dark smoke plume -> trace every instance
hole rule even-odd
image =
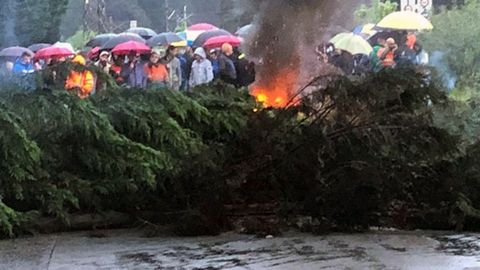
[[[357,1],[325,0],[251,0],[251,4],[261,11],[255,20],[258,27],[257,33],[252,37],[248,51],[249,56],[263,61],[258,70],[260,82],[268,85],[268,81],[272,79],[272,75],[278,74],[287,67],[303,73],[310,73],[304,71],[313,69],[320,64],[316,61],[315,46],[328,39],[334,34],[342,31],[346,31],[346,27],[351,20]],[[299,77],[308,77],[308,74],[299,74]]]

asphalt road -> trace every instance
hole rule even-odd
[[[146,238],[142,231],[128,230],[104,231],[94,236],[89,232],[50,235],[0,241],[0,270],[20,270],[39,269],[44,270],[137,269],[141,270],[158,269],[299,269],[337,269],[352,270],[356,269],[399,270],[407,269],[418,270],[480,270],[480,235],[475,234],[459,235],[442,232],[378,232],[365,234],[316,236],[296,233],[289,233],[284,236],[270,239],[260,239],[246,235],[227,234],[216,237],[187,238],[165,237]]]

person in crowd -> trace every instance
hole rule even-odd
[[[45,65],[45,61],[44,60],[36,59],[35,59],[33,63],[33,64],[35,71],[39,71],[42,70]]]
[[[211,82],[214,78],[213,74],[213,70],[211,62],[207,59],[205,50],[201,46],[195,50],[194,55],[194,62],[192,63],[191,72],[189,80],[189,86],[193,88],[193,87]]]
[[[95,66],[101,69],[106,73],[109,74],[112,66],[110,63],[110,53],[107,51],[102,51],[99,56],[99,59],[96,63],[95,61]]]
[[[383,68],[392,68],[396,66],[395,57],[396,51],[398,50],[398,46],[393,38],[388,38],[386,41],[384,48],[382,48],[378,51],[377,55],[380,61],[380,66]]]
[[[222,45],[221,52],[218,58],[220,74],[220,79],[227,83],[234,84],[236,83],[237,78],[237,74],[234,62],[232,59],[235,59],[233,53],[233,49],[232,45],[226,43]]]
[[[21,56],[15,63],[13,67],[12,71],[17,74],[27,74],[32,73],[36,70],[35,69],[32,63],[32,57],[28,52],[24,52]]]
[[[429,57],[428,53],[424,50],[422,45],[420,43],[416,42],[413,49],[415,52],[416,57],[415,58],[415,62],[417,65],[421,65],[425,66],[429,64]]]
[[[14,62],[9,60],[8,59],[5,63],[5,68],[9,73],[12,72],[13,72],[14,64]]]
[[[218,63],[220,67],[220,79],[226,83],[235,84],[237,80],[237,70],[235,69],[235,65],[234,60],[236,60],[234,55],[233,54],[233,49],[232,45],[226,43],[222,45],[222,51],[218,57]]]
[[[192,48],[188,46],[184,49],[184,51],[180,53],[179,59],[181,64],[182,76],[182,83],[180,89],[183,91],[187,91],[189,87],[189,81],[191,72],[191,68],[194,60],[192,53]]]
[[[83,99],[88,97],[94,90],[95,85],[95,81],[94,76],[92,72],[86,69],[86,61],[84,57],[80,55],[76,55],[71,62],[78,65],[81,67],[74,67],[67,78],[65,85],[65,89],[69,91],[76,91],[79,97]]]
[[[318,60],[325,64],[329,64],[338,68],[347,75],[352,75],[354,67],[354,63],[353,56],[349,53],[340,49],[336,48],[334,44],[330,43],[324,43],[316,47],[316,51]]]
[[[219,54],[219,50],[217,49],[212,49],[210,51],[208,59],[211,61],[214,75],[214,79],[219,79],[220,77],[220,68],[218,56]]]
[[[346,75],[351,75],[353,74],[354,66],[354,62],[353,55],[346,51],[336,48],[329,56],[329,60],[328,62],[332,65],[338,68]]]
[[[415,65],[416,60],[416,54],[414,50],[410,48],[410,46],[407,40],[403,45],[399,46],[395,53],[395,58],[396,66],[402,67]]]
[[[125,60],[124,56],[117,55],[113,55],[113,63],[110,68],[110,72],[109,73],[118,84],[120,85],[124,83],[124,80],[122,76],[121,75],[121,71]]]
[[[181,63],[178,57],[177,56],[179,52],[178,53],[178,48],[174,46],[169,46],[167,50],[166,54],[164,58],[164,62],[166,63],[168,71],[168,87],[171,89],[176,90],[180,90],[180,89],[182,82],[182,72]]]
[[[381,62],[379,57],[378,56],[378,51],[383,48],[384,48],[386,43],[386,39],[382,37],[379,37],[377,40],[376,44],[373,46],[373,50],[370,56],[370,61],[371,67],[374,72],[378,72],[381,68]]]
[[[111,66],[112,66],[110,62],[110,53],[106,51],[102,51],[99,56],[98,59],[93,65],[104,72],[106,74],[110,74]],[[102,90],[106,89],[106,80],[102,77],[105,77],[101,75],[97,77],[95,90],[99,91],[103,91]]]
[[[148,86],[155,89],[166,88],[168,84],[168,80],[169,76],[167,66],[160,61],[160,55],[156,52],[152,52],[148,63],[146,63],[144,69],[148,79]]]
[[[355,54],[357,55],[353,55],[354,61],[354,69],[353,74],[355,75],[359,75],[366,74],[370,69],[370,57],[364,54]]]
[[[246,59],[246,55],[242,53],[236,48],[235,48],[232,56],[234,59],[232,60],[234,63],[237,75],[237,78],[235,84],[238,87],[244,87],[248,86],[254,82],[256,77],[255,70],[255,63],[252,62]]]
[[[128,54],[128,62],[123,65],[120,75],[123,79],[123,80],[129,87],[134,88],[144,89],[147,85],[147,77],[145,73],[144,65],[141,64],[140,59],[140,55],[133,51]]]
[[[406,40],[406,45],[409,49],[413,50],[414,48],[415,43],[417,42],[417,38],[415,34],[415,33],[410,31],[410,32],[407,33]]]

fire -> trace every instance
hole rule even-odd
[[[298,78],[297,74],[294,70],[284,69],[274,76],[274,77],[267,81],[260,80],[252,89],[252,95],[256,97],[257,101],[261,103],[266,107],[273,107],[280,108],[288,106],[292,104],[292,99],[295,95],[295,89],[297,82]]]

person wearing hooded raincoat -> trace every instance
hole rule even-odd
[[[206,53],[204,49],[200,47],[195,50],[194,54],[195,60],[192,65],[190,78],[189,83],[190,87],[193,87],[204,84],[208,84],[209,82],[213,81],[214,77],[213,72],[213,68],[211,63],[206,57]]]
[[[65,89],[69,91],[78,90],[78,96],[83,99],[88,97],[90,93],[94,92],[95,82],[95,77],[91,71],[84,69],[86,70],[80,71],[72,70],[69,75],[66,81],[65,85]],[[86,59],[80,55],[76,55],[73,59],[72,62],[82,66],[86,65]]]

